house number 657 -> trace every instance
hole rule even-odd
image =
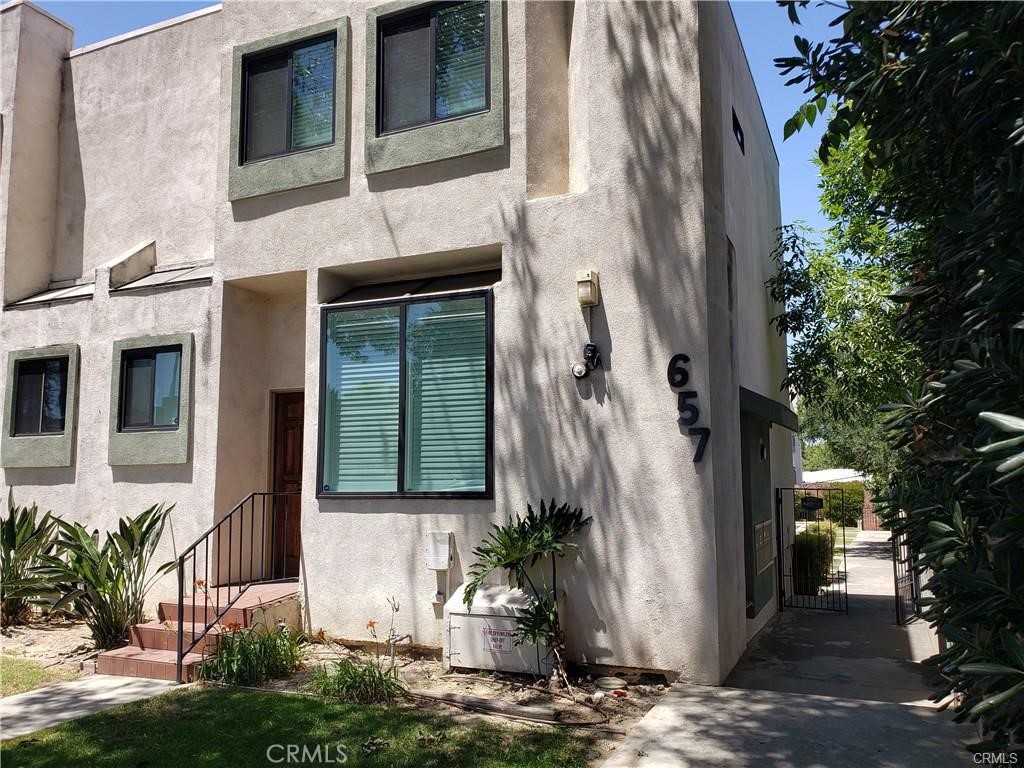
[[[672,357],[668,366],[668,381],[671,387],[677,391],[677,405],[680,416],[679,421],[682,425],[688,427],[688,435],[700,437],[693,457],[695,464],[702,461],[710,435],[710,428],[693,426],[700,420],[700,411],[695,401],[698,395],[696,391],[684,389],[689,382],[690,376],[687,366],[690,362],[689,355],[679,353]]]

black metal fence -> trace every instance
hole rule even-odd
[[[183,657],[195,648],[252,584],[296,580],[288,576],[288,556],[287,535],[293,500],[299,497],[299,492],[254,492],[247,497],[182,552],[178,559],[177,652],[176,681],[182,682]],[[186,640],[185,624],[190,624],[189,636]]]
[[[909,545],[906,534],[896,525],[891,537],[894,574],[896,616],[898,624],[906,624],[920,616],[918,601],[920,594],[920,575],[914,568],[915,556]],[[906,514],[901,512],[900,517]]]
[[[841,523],[846,511],[846,500],[843,488],[778,488],[776,492],[776,529],[778,537],[780,607],[844,612],[848,612],[846,549],[854,538]],[[794,537],[792,541],[785,541],[786,522],[790,520],[794,523]],[[828,513],[834,509],[840,518],[837,522],[829,520]]]

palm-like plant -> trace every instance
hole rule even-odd
[[[45,513],[40,520],[37,505],[19,507],[14,502],[12,489],[8,498],[8,515],[0,523],[0,626],[25,623],[28,619],[31,600],[45,591],[45,584],[36,572],[41,556],[49,552],[53,546],[56,523],[50,512]]]
[[[587,526],[593,518],[583,516],[582,508],[572,508],[567,504],[557,505],[553,499],[548,503],[541,501],[539,513],[528,503],[526,516],[514,515],[503,525],[495,525],[481,544],[472,551],[476,559],[468,572],[469,578],[464,591],[464,602],[470,609],[476,593],[488,575],[497,570],[504,570],[512,583],[527,591],[531,606],[517,619],[517,643],[546,644],[553,657],[553,674],[561,678],[570,689],[564,659],[565,637],[561,627],[556,592],[557,574],[556,559],[564,556],[569,549],[576,549],[577,545],[566,540]],[[543,580],[543,571],[538,572],[536,582],[530,572],[543,559],[550,560],[550,584]]]
[[[60,531],[57,541],[59,555],[41,556],[42,565],[38,570],[50,583],[59,596],[54,606],[55,611],[73,605],[81,613],[98,648],[107,648],[117,645],[124,640],[131,625],[142,622],[146,595],[161,576],[175,568],[175,559],[151,569],[151,562],[162,533],[167,517],[173,508],[160,504],[149,508],[134,518],[120,519],[117,530],[107,533],[101,545],[98,532],[89,533],[81,524],[57,520]]]

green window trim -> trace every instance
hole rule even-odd
[[[348,173],[348,119],[350,35],[349,18],[346,16],[233,47],[232,64],[232,96],[230,122],[230,151],[228,175],[228,199],[234,201],[345,179]],[[314,43],[334,39],[333,118],[333,140],[329,143],[290,149],[286,152],[246,161],[244,148],[245,136],[244,125],[246,63],[276,50],[301,48],[304,42]]]
[[[488,290],[324,306],[321,316],[321,374],[317,498],[493,498],[493,345],[492,294]]]
[[[31,349],[10,351],[7,356],[3,427],[0,437],[0,466],[7,468],[40,468],[72,466],[76,434],[77,405],[80,353],[78,345],[64,344]],[[17,371],[20,363],[56,359],[67,359],[67,371],[64,389],[63,427],[60,432],[46,432],[35,434],[16,434],[15,415],[17,379]]]

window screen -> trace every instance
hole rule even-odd
[[[122,430],[172,429],[177,428],[179,421],[181,370],[181,346],[164,348],[133,350],[123,353],[122,366],[122,391],[120,407],[120,423]]]
[[[470,2],[439,4],[411,14],[383,20],[380,27],[380,53],[378,90],[381,132],[388,132],[483,111],[488,108],[488,63],[487,2]]]
[[[253,161],[332,143],[334,134],[335,40],[331,38],[304,42],[296,46],[250,57],[245,60],[244,153],[243,161]]]

